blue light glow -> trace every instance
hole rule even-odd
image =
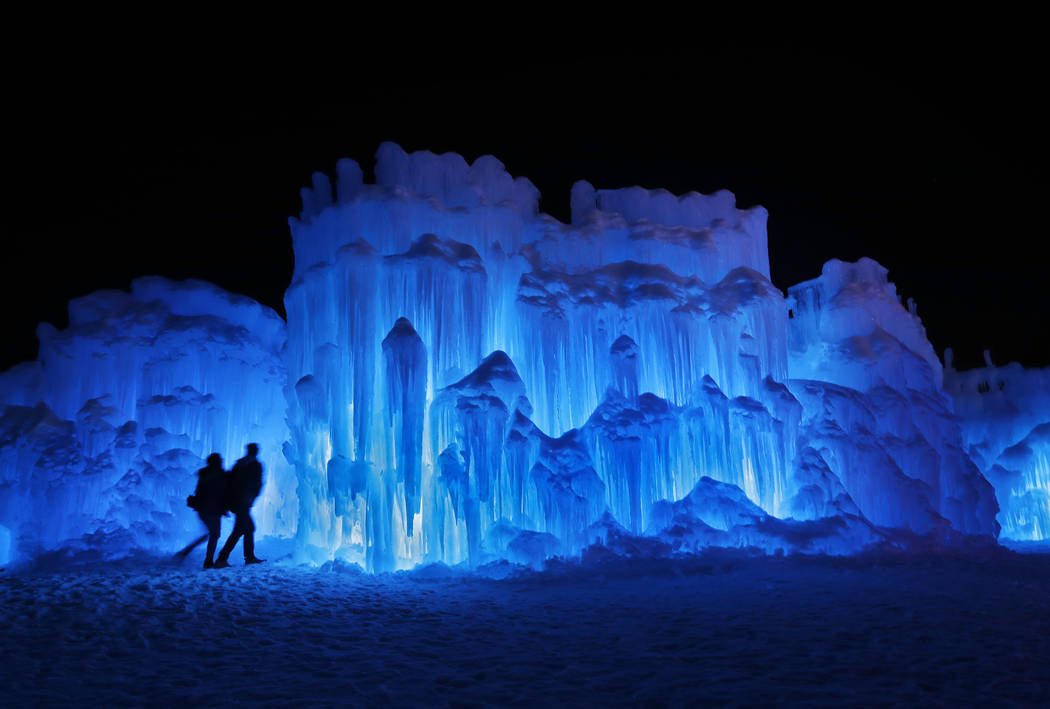
[[[961,428],[941,381],[944,375],[915,311],[904,308],[877,262],[827,263],[821,276],[782,293],[770,283],[764,208],[737,209],[732,193],[682,195],[640,189],[596,190],[582,181],[573,188],[571,225],[537,212],[538,190],[487,155],[469,166],[459,155],[408,154],[388,143],[378,150],[377,185],[365,185],[356,162],[340,160],[336,188],[321,174],[303,192],[303,213],[291,223],[296,272],[285,296],[287,324],[262,305],[199,282],[139,279],[130,294],[105,291],[71,302],[68,331],[42,326],[40,358],[0,377],[0,556],[3,564],[63,546],[170,551],[197,533],[198,521],[183,503],[204,457],[213,450],[233,461],[246,441],[259,441],[267,485],[254,511],[260,535],[295,539],[295,559],[319,563],[336,557],[378,572],[434,561],[477,564],[500,557],[534,565],[555,554],[574,554],[596,541],[613,546],[645,534],[680,552],[713,544],[847,554],[889,537],[893,527],[947,539],[951,533],[998,535],[996,494],[984,476],[994,461],[1015,461],[1004,528],[1037,539],[1049,533],[1047,437],[1025,439],[1032,455],[979,443],[981,418],[971,412]],[[949,367],[949,394],[961,391]]]

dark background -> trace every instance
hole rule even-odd
[[[204,279],[257,299],[280,312],[293,261],[286,218],[299,212],[298,192],[316,169],[332,174],[339,157],[357,158],[369,178],[377,144],[392,139],[407,150],[459,151],[469,161],[489,152],[542,190],[541,209],[567,222],[570,185],[584,178],[600,189],[639,185],[675,191],[731,189],[742,207],[761,203],[768,211],[772,281],[781,289],[817,275],[826,259],[871,256],[886,266],[902,297],[913,297],[938,354],[951,345],[959,368],[978,366],[987,347],[998,364],[1050,365],[1046,286],[1050,272],[1043,255],[1046,172],[1045,60],[1034,20],[1016,17],[992,32],[978,17],[965,28],[936,23],[917,29],[805,37],[775,30],[759,38],[711,29],[689,41],[636,43],[552,38],[545,42],[413,44],[412,53],[398,53],[396,33],[322,52],[276,53],[275,45],[214,51],[187,39],[174,44],[88,42],[60,48],[44,43],[11,66],[6,92],[8,185],[2,226],[4,319],[0,370],[36,355],[35,324],[66,325],[66,301],[100,288],[127,288],[134,277],[151,274]]]

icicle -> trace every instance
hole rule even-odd
[[[387,384],[385,405],[387,421],[394,433],[395,451],[392,457],[399,484],[403,482],[408,536],[413,535],[413,520],[420,504],[422,444],[427,373],[426,349],[420,337],[406,318],[399,318],[382,343]]]

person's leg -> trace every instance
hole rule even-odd
[[[220,552],[217,562],[228,563],[228,559],[240,538],[244,533],[244,519],[246,515],[240,512],[235,511],[235,524],[230,536]]]
[[[243,515],[246,521],[245,528],[243,532],[243,549],[244,557],[246,561],[252,560],[256,558],[254,552],[254,535],[255,525],[248,511]]]
[[[213,564],[214,553],[221,534],[221,517],[217,515],[206,518],[202,518],[206,525],[209,535],[206,550],[206,557],[204,565],[205,568],[211,568]]]

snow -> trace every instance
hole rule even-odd
[[[1045,706],[1050,697],[1050,605],[1044,589],[1050,580],[1050,556],[1004,553],[918,555],[870,554],[852,558],[758,557],[740,552],[718,552],[677,560],[628,560],[595,551],[584,564],[551,563],[539,574],[503,562],[472,574],[436,564],[411,573],[370,575],[340,561],[313,567],[273,564],[203,572],[190,560],[175,569],[150,559],[0,575],[1,683],[8,706],[126,705],[581,706],[633,705],[718,706],[804,705],[809,706]]]

